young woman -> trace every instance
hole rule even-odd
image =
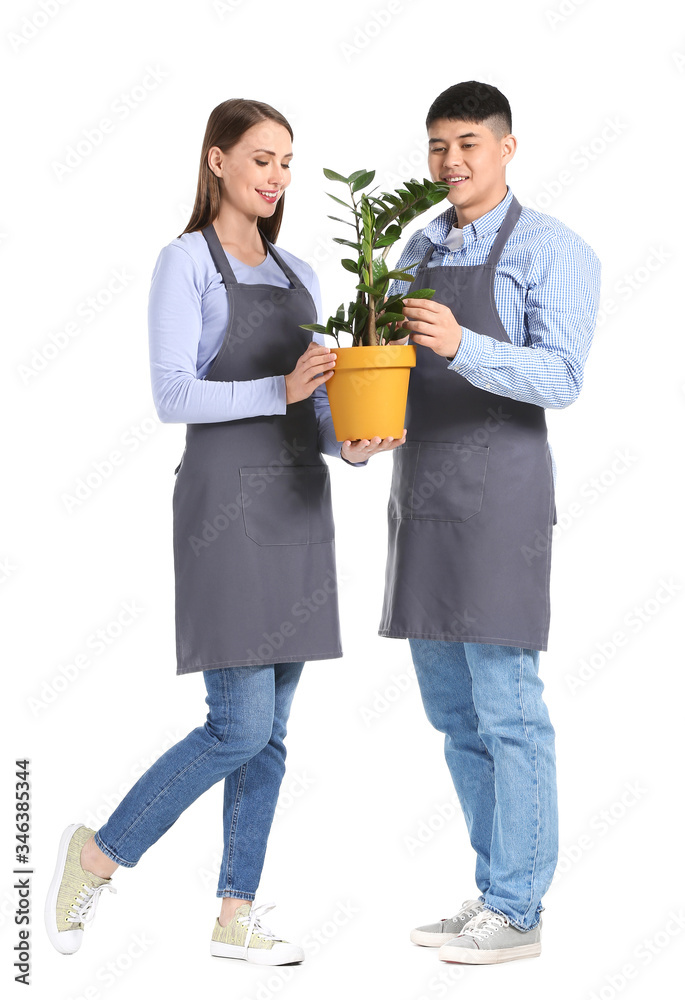
[[[203,671],[209,709],[206,722],[162,755],[134,785],[99,831],[74,823],[63,832],[45,910],[47,933],[58,952],[75,953],[104,888],[115,892],[110,879],[117,866],[132,867],[204,790],[224,778],[224,850],[216,894],[223,902],[211,937],[211,954],[273,965],[303,961],[304,949],[274,936],[260,921],[270,906],[253,907],[285,764],[286,721],[305,660],[341,657],[329,473],[322,451],[355,465],[402,442],[390,439],[336,442],[324,383],[332,374],[336,356],[299,324],[316,322],[321,311],[318,280],[307,263],[274,245],[280,227],[290,171],[292,129],[284,117],[266,103],[233,98],[215,107],[209,118],[203,144],[196,198],[191,220],[182,234],[162,249],[153,272],[149,304],[150,359],[154,402],[161,420],[187,423],[185,449],[177,470],[173,496],[177,674]],[[316,603],[316,614],[305,613],[307,601]]]

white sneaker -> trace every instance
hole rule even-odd
[[[274,903],[252,907],[248,901],[238,907],[232,920],[224,926],[216,919],[210,945],[211,956],[242,959],[252,963],[263,965],[279,965],[303,962],[305,956],[302,948],[279,938],[261,923],[261,917],[275,907]]]

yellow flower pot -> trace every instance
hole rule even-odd
[[[390,345],[331,348],[336,357],[334,373],[326,382],[335,433],[337,441],[367,439],[375,436],[400,438],[403,434],[410,369],[416,365],[416,349],[414,345]]]

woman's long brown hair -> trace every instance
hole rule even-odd
[[[285,127],[293,139],[293,131],[285,117],[268,104],[253,100],[234,98],[225,101],[214,108],[209,117],[202,146],[195,202],[190,219],[182,234],[200,230],[214,221],[219,212],[222,180],[209,168],[208,153],[211,147],[217,146],[225,153],[240,140],[245,131],[259,122],[270,119]],[[259,230],[271,243],[275,244],[281,225],[285,192],[280,195],[274,214],[266,218],[259,218],[257,224]]]

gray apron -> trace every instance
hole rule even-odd
[[[215,668],[342,657],[338,611],[333,517],[328,466],[320,454],[314,403],[311,397],[288,405],[286,413],[187,425],[185,449],[176,471],[173,506],[177,675]],[[311,334],[298,324],[316,322],[316,306],[308,290],[267,239],[264,244],[294,287],[240,283],[236,279],[212,223],[202,231],[228,294],[229,319],[223,342],[205,378],[216,381],[252,380],[291,372],[311,341]]]
[[[406,422],[407,442],[393,451],[393,468],[388,513],[389,542],[380,635],[499,644],[546,651],[550,616],[550,571],[552,526],[556,521],[553,480],[544,408],[481,389],[447,367],[448,361],[427,347],[416,344],[416,366],[410,374]],[[435,288],[434,301],[448,305],[461,325],[502,342],[510,342],[496,308],[493,289],[496,264],[522,210],[514,197],[484,265],[426,266],[434,248],[430,247],[417,269],[411,288]]]

